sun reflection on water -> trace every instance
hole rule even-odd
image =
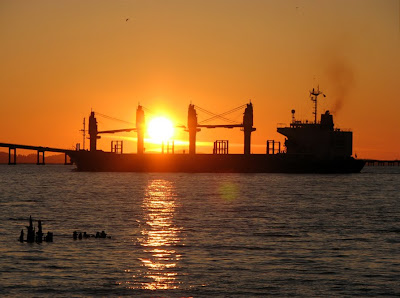
[[[178,273],[177,272],[178,263],[181,257],[175,248],[183,245],[180,235],[180,229],[174,222],[174,217],[177,205],[176,196],[173,189],[173,185],[170,181],[162,180],[153,180],[148,183],[142,206],[143,214],[143,222],[141,230],[141,236],[137,239],[143,250],[143,257],[139,258],[142,263],[143,269],[138,277],[138,281],[142,289],[159,290],[175,289],[179,288],[179,283],[177,280]]]

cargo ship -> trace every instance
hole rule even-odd
[[[359,173],[365,165],[365,161],[352,157],[353,136],[351,131],[344,131],[334,127],[333,116],[330,112],[326,111],[320,115],[320,121],[317,121],[317,102],[319,94],[325,95],[318,89],[310,90],[310,97],[314,104],[314,121],[299,121],[295,119],[295,111],[292,109],[292,120],[289,126],[277,128],[277,132],[285,136],[285,144],[272,140],[267,140],[265,154],[251,154],[251,134],[257,129],[253,127],[253,106],[251,102],[246,104],[242,123],[229,125],[210,125],[198,124],[196,105],[190,104],[188,110],[188,119],[186,129],[189,135],[189,153],[175,153],[173,149],[165,153],[144,153],[145,116],[143,108],[139,104],[136,114],[136,128],[104,131],[99,131],[95,114],[91,112],[89,119],[89,128],[90,150],[78,150],[67,153],[76,165],[78,171],[140,172],[174,172],[197,173]],[[215,140],[212,154],[196,154],[196,134],[203,128],[215,128],[217,127],[231,128],[240,127],[244,134],[244,154],[230,154],[228,140]],[[99,134],[123,132],[124,131],[137,131],[137,153],[122,153],[122,141],[112,143],[110,153],[97,149],[97,139],[100,138]]]

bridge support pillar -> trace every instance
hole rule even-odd
[[[66,154],[68,153],[65,153],[65,158],[64,165],[72,165],[73,164],[71,158],[67,158],[70,157]]]
[[[11,165],[16,165],[16,156],[17,158],[16,152],[16,148],[13,148],[9,147],[9,160],[8,164]],[[11,158],[12,156],[13,154],[13,158]]]
[[[38,150],[37,153],[37,165],[45,165],[45,151],[42,151]],[[42,153],[42,158],[40,161],[40,153]]]

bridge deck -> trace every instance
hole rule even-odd
[[[64,149],[48,147],[39,146],[35,146],[16,144],[4,143],[0,143],[0,147],[8,148],[13,149],[21,149],[34,150],[42,152],[51,152],[68,153],[75,150]]]
[[[69,163],[67,161],[67,155],[68,155],[75,150],[48,147],[38,146],[23,145],[19,144],[4,143],[0,143],[0,147],[7,148],[9,149],[9,159],[8,164],[13,165],[17,164],[17,157],[16,150],[19,149],[32,150],[37,151],[37,164],[40,165],[44,165],[45,163],[45,152],[51,152],[64,153],[65,155],[65,160],[64,164],[71,164],[71,160]]]

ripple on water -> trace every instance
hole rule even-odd
[[[18,166],[12,168],[0,166],[0,187],[2,191],[0,203],[0,242],[2,286],[0,292],[4,296],[103,296],[172,297],[193,296],[197,297],[256,296],[357,296],[400,295],[398,280],[400,269],[399,231],[400,213],[397,197],[400,189],[400,171],[376,169],[370,169],[359,175],[350,175],[192,174],[81,173],[70,171],[70,167],[56,166],[52,167]],[[42,220],[44,232],[54,231],[54,243],[30,244],[17,242],[20,231],[28,224],[29,215],[33,216],[35,228],[38,218]],[[104,229],[112,239],[72,239],[72,231],[84,231],[93,234]]]

